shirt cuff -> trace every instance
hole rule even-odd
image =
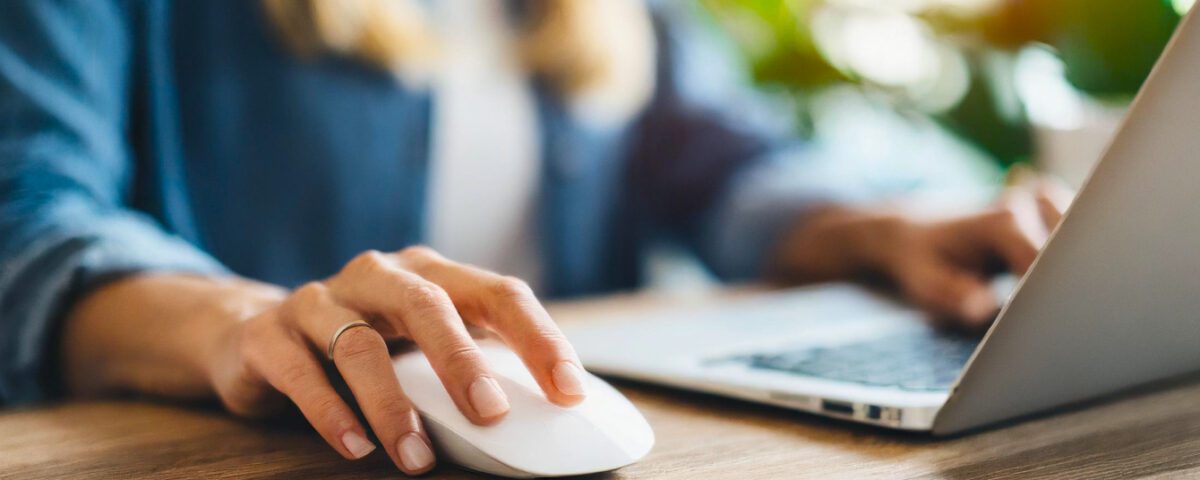
[[[839,190],[835,185],[814,183],[800,166],[800,160],[807,152],[807,148],[799,146],[772,155],[735,177],[710,218],[702,244],[702,251],[707,252],[708,262],[718,277],[728,281],[748,280],[761,278],[768,266],[768,257],[789,230],[802,222],[805,216],[822,207],[853,202],[854,194]]]
[[[76,222],[55,222],[59,226],[43,229],[33,242],[4,257],[4,266],[0,278],[0,346],[0,404],[21,405],[42,401],[60,395],[57,367],[57,340],[61,319],[68,311],[72,303],[103,283],[128,275],[146,271],[167,271],[218,276],[229,275],[228,270],[217,261],[184,240],[161,231],[153,222],[136,214],[124,211],[101,218],[94,217]]]

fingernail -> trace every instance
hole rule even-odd
[[[469,399],[472,406],[480,416],[487,418],[495,417],[506,413],[510,407],[508,402],[504,394],[495,380],[487,377],[479,377],[469,388]]]
[[[376,449],[376,446],[360,434],[353,431],[349,431],[344,433],[341,439],[344,446],[350,453],[354,459],[359,459],[364,457]]]
[[[562,394],[573,396],[581,396],[586,394],[586,390],[583,377],[583,371],[573,363],[568,361],[562,361],[553,370],[552,375],[555,386]]]
[[[414,433],[409,433],[402,437],[397,448],[402,465],[407,470],[413,472],[421,471],[430,467],[434,460],[434,455],[424,440]]]

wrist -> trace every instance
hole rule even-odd
[[[909,230],[911,223],[905,216],[885,210],[842,206],[829,206],[815,211],[801,219],[783,236],[774,256],[773,278],[792,282],[811,282],[845,280],[858,277],[876,271],[891,261],[888,257],[894,249],[890,247]]]
[[[201,373],[210,386],[215,384],[217,378],[232,364],[236,364],[238,335],[244,322],[270,309],[276,307],[287,297],[287,291],[275,286],[242,280],[228,280],[218,287],[195,319],[197,327],[197,341],[192,360],[194,368]]]
[[[85,297],[67,317],[61,342],[63,378],[68,390],[75,394],[94,395],[117,391],[132,391],[186,398],[208,397],[212,391],[209,373],[212,357],[226,333],[250,311],[261,308],[282,294],[244,280],[226,280],[174,274],[145,274],[124,279],[102,287]]]

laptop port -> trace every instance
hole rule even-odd
[[[853,403],[828,400],[822,400],[821,406],[823,411],[843,415],[852,416],[854,413]]]

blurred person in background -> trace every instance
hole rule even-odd
[[[6,3],[0,29],[0,404],[25,405],[61,397],[139,393],[179,399],[219,399],[232,414],[253,417],[276,414],[293,403],[337,453],[354,460],[376,449],[353,410],[331,385],[344,381],[387,454],[405,474],[427,472],[435,462],[428,438],[390,368],[388,342],[407,338],[426,353],[462,414],[479,425],[503,418],[509,406],[467,331],[469,325],[492,331],[519,353],[551,402],[569,406],[584,399],[579,361],[538,300],[636,288],[649,240],[667,236],[687,246],[724,280],[766,279],[789,283],[880,278],[948,325],[982,329],[997,311],[987,278],[1000,270],[1025,271],[1060,215],[1064,198],[1046,184],[1007,192],[991,209],[948,220],[917,220],[895,210],[841,206],[835,193],[788,188],[778,164],[804,157],[804,143],[745,119],[694,70],[698,43],[687,40],[680,9],[628,0],[475,1],[327,0],[201,1],[27,0]],[[338,329],[361,319],[372,327],[345,330],[330,359],[339,378],[326,377],[325,352]]]

